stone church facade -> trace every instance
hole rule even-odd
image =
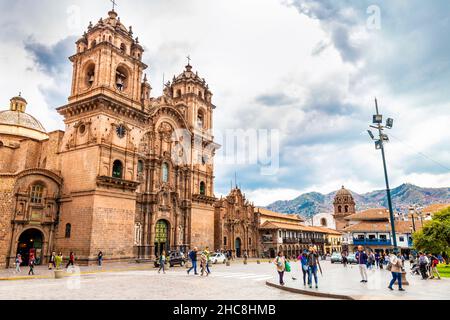
[[[163,95],[157,98],[151,96],[151,87],[144,72],[147,67],[142,61],[144,50],[130,28],[123,26],[115,11],[110,11],[107,17],[89,25],[88,29],[76,43],[76,53],[69,58],[73,66],[72,85],[68,103],[56,110],[64,117],[65,131],[46,132],[38,121],[26,113],[27,102],[21,96],[11,99],[10,110],[0,112],[0,266],[12,265],[15,254],[22,253],[27,260],[30,251],[44,263],[52,251],[62,251],[64,255],[74,250],[79,263],[92,263],[100,250],[105,254],[105,261],[115,261],[153,258],[163,250],[184,250],[192,246],[214,248],[214,220],[215,210],[213,157],[219,146],[212,140],[213,114],[212,94],[205,80],[192,71],[189,62],[184,71],[165,84]]]
[[[259,234],[258,236],[260,222],[256,211],[254,205],[247,200],[240,189],[236,187],[225,197],[218,200],[215,205],[215,225],[214,232],[215,238],[214,245],[214,249],[220,251],[231,251],[231,254],[236,257],[242,257],[246,251],[248,257],[258,257]]]

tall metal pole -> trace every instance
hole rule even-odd
[[[384,171],[386,186],[386,190],[388,202],[388,206],[390,215],[390,219],[392,232],[393,243],[394,249],[394,253],[398,253],[398,249],[395,228],[395,221],[392,207],[392,203],[390,190],[387,170],[385,158],[384,145],[384,141],[382,132],[382,128],[381,124],[378,124],[378,128],[380,141],[380,146],[382,154],[382,156]],[[378,115],[379,115],[377,99],[375,99],[376,113]]]

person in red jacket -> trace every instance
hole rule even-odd
[[[69,259],[69,260],[66,266],[66,270],[69,266],[69,265],[74,266],[75,255],[74,252],[70,252]]]

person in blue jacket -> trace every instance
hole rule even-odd
[[[364,250],[364,247],[360,245],[359,247],[358,245],[358,250],[355,255],[356,258],[359,266],[360,273],[362,278],[361,282],[364,283],[368,282],[367,269],[368,256]]]
[[[197,247],[194,247],[194,249],[190,251],[188,255],[190,259],[192,262],[192,267],[186,271],[188,275],[193,268],[194,270],[195,275],[198,275],[197,270],[197,251],[198,251]]]
[[[306,286],[306,280],[308,277],[308,283],[309,285],[308,270],[309,269],[308,264],[307,252],[305,249],[302,254],[298,257],[299,262],[300,261],[303,274],[303,278],[304,286]]]

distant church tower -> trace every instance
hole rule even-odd
[[[342,188],[336,193],[333,204],[334,206],[334,216],[336,223],[336,229],[340,231],[344,229],[347,225],[346,217],[356,212],[355,207],[355,202],[353,197],[350,191],[346,189],[342,185]]]

